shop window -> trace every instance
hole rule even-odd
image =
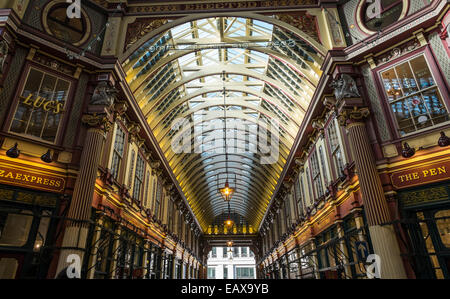
[[[380,73],[384,89],[390,108],[397,123],[400,136],[422,129],[442,123],[449,120],[448,113],[439,89],[424,55],[422,55],[401,63]]]
[[[125,134],[121,127],[118,124],[117,126],[114,145],[112,158],[111,169],[111,173],[114,179],[118,180],[119,171],[122,161],[124,153],[125,139]]]
[[[39,224],[38,233],[36,236],[35,242],[34,243],[33,250],[36,252],[40,251],[42,246],[44,245],[51,218],[52,211],[44,210],[41,215],[41,219]]]
[[[10,131],[16,133],[34,137],[46,141],[54,143],[56,139],[64,107],[67,99],[70,86],[69,82],[39,70],[31,68],[25,81],[25,84],[22,92],[11,124]]]
[[[31,211],[24,210],[19,213],[9,213],[0,211],[0,246],[9,246],[20,247],[24,246],[27,242],[30,231],[31,225],[33,221],[33,215]]]
[[[440,238],[440,239],[442,243],[445,247],[450,248],[450,210],[441,210],[443,211],[438,211],[435,215],[436,223]]]
[[[97,244],[93,244],[97,251],[97,259],[95,267],[95,274],[94,279],[104,279],[109,277],[110,272],[110,268],[113,258],[113,252],[112,254],[113,249],[114,235],[112,232],[113,228],[113,223],[109,218],[105,218],[103,223],[103,227],[101,227],[101,231],[100,240]]]
[[[0,258],[0,279],[12,279],[16,278],[17,269],[19,265],[19,263],[17,259],[13,258]]]

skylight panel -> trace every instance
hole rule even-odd
[[[253,20],[253,26],[256,26],[261,28],[268,32],[272,32],[273,28],[273,25],[269,23],[258,20]]]

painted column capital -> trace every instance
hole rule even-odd
[[[355,123],[364,123],[370,114],[370,110],[366,107],[359,107],[355,106],[352,108],[345,108],[339,111],[338,116],[338,121],[341,126],[346,126],[348,127]]]
[[[87,113],[82,116],[82,123],[86,125],[90,128],[99,129],[104,131],[105,133],[111,130],[112,126],[111,122],[106,114],[92,113]]]

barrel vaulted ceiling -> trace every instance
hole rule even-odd
[[[256,229],[262,220],[321,74],[319,69],[324,57],[323,49],[300,36],[299,32],[290,31],[279,24],[243,17],[211,17],[179,24],[152,38],[135,50],[123,64],[128,83],[175,175],[196,217],[204,230],[217,218],[227,212],[227,205],[218,190],[227,180],[236,190],[230,202],[231,210]],[[273,163],[261,164],[261,158],[268,155],[256,144],[256,140],[276,145],[275,138],[268,134],[256,136],[266,128],[274,128],[273,123],[279,124],[279,154]],[[181,153],[171,146],[183,140],[188,140]],[[226,120],[227,156],[224,151],[223,132]],[[234,127],[233,120],[243,120],[248,127]],[[181,119],[186,120],[191,126],[174,126]]]

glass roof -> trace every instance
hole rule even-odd
[[[179,25],[148,41],[135,51],[123,65],[131,89],[180,184],[191,207],[204,230],[228,207],[218,191],[228,181],[236,191],[230,203],[231,210],[256,228],[262,220],[320,76],[321,55],[310,45],[292,32],[266,22],[238,17],[217,17],[202,19]],[[267,163],[267,157],[272,158],[271,163]]]

